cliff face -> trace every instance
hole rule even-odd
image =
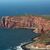
[[[50,31],[50,20],[45,19],[41,17],[35,17],[34,20],[36,26],[37,24],[37,28],[35,30],[37,29],[39,33],[47,33],[45,32]]]
[[[2,19],[0,23],[1,28],[2,27],[11,28],[25,28],[32,29],[34,31],[32,32],[40,33],[44,33],[48,31],[50,31],[50,20],[44,19],[43,17],[31,16],[19,16],[21,17],[17,16],[19,17],[15,16],[4,16],[6,17],[2,17]]]

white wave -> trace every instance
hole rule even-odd
[[[10,48],[5,50],[13,50],[11,49],[15,50],[23,50],[21,46],[20,45],[13,48],[12,49]]]
[[[17,50],[23,50],[21,46],[17,46],[16,49]]]
[[[5,50],[23,50],[21,46],[25,44],[26,43],[21,43],[19,46],[13,47],[12,46],[8,49]]]

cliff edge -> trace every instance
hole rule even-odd
[[[7,28],[21,28],[32,29],[34,31],[32,32],[39,33],[47,33],[45,32],[50,31],[50,20],[44,18],[40,16],[5,16],[1,18],[0,23],[0,27]]]

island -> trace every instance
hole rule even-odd
[[[15,29],[15,28],[31,29],[34,32],[37,33],[39,36],[37,38],[33,38],[32,41],[30,44],[24,45],[24,47],[23,48],[26,48],[28,50],[28,49],[31,50],[30,48],[37,48],[38,49],[38,48],[45,48],[46,49],[46,48],[50,48],[50,17],[47,18],[47,17],[44,16],[33,16],[33,15],[31,15],[29,16],[29,15],[28,16],[2,16],[0,20],[0,28],[8,28],[9,29],[11,28],[11,29]],[[35,41],[35,42],[34,41]],[[33,49],[32,50],[33,50]]]

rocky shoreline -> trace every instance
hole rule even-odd
[[[41,43],[37,43],[36,41],[38,40],[33,41],[35,42],[32,41],[25,44],[21,46],[24,50],[50,50],[50,45],[48,43],[48,45]]]
[[[8,28],[9,29],[9,28],[15,29],[15,28],[24,28],[24,29],[31,29],[32,31],[36,33],[39,34],[39,37],[36,38],[34,39],[32,39],[33,42],[30,43],[28,43],[22,46],[22,48],[24,48],[25,50],[35,50],[40,48],[45,48],[46,49],[46,47],[50,49],[50,44],[49,43],[50,43],[50,34],[47,34],[50,33],[50,20],[44,18],[40,16],[33,16],[31,15],[31,16],[2,16],[2,18],[0,18],[0,28]],[[34,40],[35,40],[35,43],[34,43]],[[38,42],[36,42],[37,40]],[[39,40],[41,40],[39,41]],[[45,41],[47,41],[45,42]],[[36,48],[34,49],[34,48]],[[33,48],[33,49],[32,48]],[[43,49],[42,50],[43,50]]]
[[[33,32],[37,33],[48,32],[46,31],[50,30],[50,20],[44,19],[43,17],[37,16],[3,16],[0,20],[0,27],[7,28],[24,28],[33,30]]]

